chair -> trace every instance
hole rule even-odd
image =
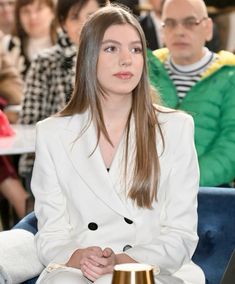
[[[203,270],[206,276],[207,282],[209,284],[219,284],[221,280],[231,255],[235,247],[235,188],[211,188],[201,188],[198,197],[198,216],[199,220],[198,225],[199,242],[197,248],[193,257],[193,261],[199,265]]]

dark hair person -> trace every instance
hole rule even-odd
[[[85,283],[89,280],[95,283],[111,283],[111,274],[115,264],[140,262],[153,265],[160,274],[155,274],[155,283],[188,283],[201,284],[205,281],[203,271],[190,260],[198,242],[197,229],[197,198],[199,174],[195,149],[192,117],[182,112],[172,111],[156,104],[152,104],[146,64],[146,45],[143,33],[137,20],[126,10],[117,6],[108,6],[100,9],[89,17],[81,32],[77,62],[75,87],[71,100],[60,113],[37,124],[36,156],[32,181],[32,190],[35,197],[35,212],[38,219],[38,232],[36,242],[39,257],[46,268],[41,274],[37,283]]]
[[[8,50],[11,55],[12,60],[24,80],[30,64],[34,57],[44,49],[51,47],[55,42],[57,37],[56,34],[56,26],[54,20],[55,0],[15,0],[15,23],[12,35],[9,42],[8,46]]]

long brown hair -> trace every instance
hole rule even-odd
[[[136,146],[133,177],[134,176],[132,183],[128,192],[128,197],[135,201],[139,207],[144,207],[151,208],[153,202],[157,196],[157,189],[160,171],[158,155],[156,147],[156,134],[158,129],[162,140],[161,130],[157,119],[156,110],[152,103],[151,95],[151,91],[148,79],[146,56],[146,44],[144,34],[136,18],[125,9],[116,5],[110,5],[100,9],[92,15],[83,27],[80,38],[79,50],[77,59],[75,88],[71,99],[67,105],[60,113],[61,116],[66,116],[78,113],[83,113],[89,109],[91,112],[91,119],[97,124],[97,143],[98,143],[101,131],[108,141],[112,143],[110,139],[103,119],[103,115],[100,100],[100,96],[102,96],[102,90],[97,78],[97,65],[101,43],[105,32],[111,25],[120,25],[129,24],[136,29],[140,37],[143,50],[144,65],[142,75],[140,81],[137,86],[133,91],[133,97],[131,111],[127,124],[126,152],[125,163],[127,168],[128,138],[131,114],[133,116],[135,124]]]

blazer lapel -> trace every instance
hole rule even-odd
[[[96,196],[104,201],[110,208],[114,210],[118,213],[126,217],[131,219],[130,213],[121,199],[117,192],[114,188],[114,185],[108,173],[104,163],[98,146],[96,148],[97,139],[95,127],[92,122],[90,125],[80,138],[78,138],[79,133],[83,128],[88,120],[88,116],[86,112],[86,114],[73,116],[70,121],[66,128],[61,131],[61,138],[66,152],[74,167],[79,175]]]

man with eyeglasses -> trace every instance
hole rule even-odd
[[[193,116],[195,124],[195,143],[199,161],[200,171],[200,186],[229,186],[235,176],[235,60],[235,56],[231,53],[222,51],[217,54],[212,52],[205,47],[205,43],[211,39],[213,26],[212,21],[208,16],[206,6],[203,0],[166,0],[163,6],[162,17],[162,31],[166,48],[160,49],[148,54],[150,77],[152,83],[158,90],[165,105],[175,109],[179,109],[187,112]]]
[[[5,34],[10,34],[12,31],[13,26],[14,22],[14,10],[15,0],[0,0],[0,30]]]

